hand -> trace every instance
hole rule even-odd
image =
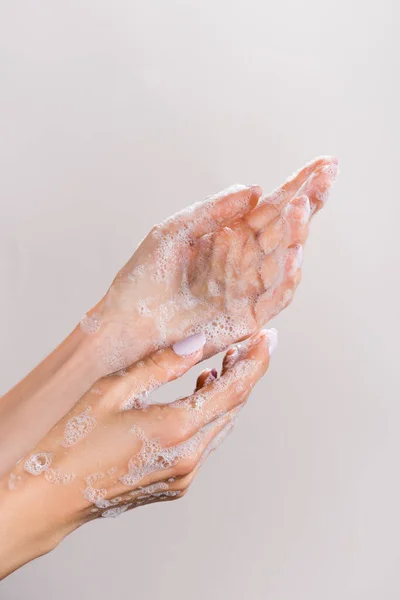
[[[195,336],[198,348],[188,356],[180,356],[171,349],[161,350],[141,363],[131,367],[123,377],[116,375],[103,379],[80,400],[71,412],[48,433],[36,448],[17,465],[0,487],[2,500],[0,558],[3,576],[40,553],[48,551],[73,529],[94,518],[114,516],[139,505],[182,497],[192,482],[201,464],[232,427],[253,386],[267,369],[270,355],[276,343],[276,331],[260,332],[238,347],[230,349],[225,357],[220,378],[215,371],[206,370],[199,376],[194,394],[168,405],[147,405],[141,410],[128,409],[140,398],[142,408],[145,392],[179,376],[202,358],[203,335]],[[181,352],[181,344],[175,349]]]
[[[193,333],[201,331],[207,335],[206,357],[251,334],[290,303],[300,279],[303,250],[308,234],[309,219],[324,203],[337,172],[336,160],[326,157],[313,161],[269,196],[261,197],[260,187],[237,186],[175,215],[154,228],[141,244],[133,256],[118,274],[105,297],[82,321],[81,326],[94,340],[97,354],[101,357],[103,375],[122,369],[159,348],[167,346]]]

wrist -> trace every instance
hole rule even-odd
[[[132,309],[127,315],[123,310],[119,312],[112,307],[113,302],[110,298],[111,291],[81,319],[80,326],[81,333],[86,338],[83,343],[84,348],[89,348],[93,367],[97,373],[97,380],[123,370],[140,360],[159,347],[160,339],[160,333],[157,328],[152,314],[140,315]]]
[[[77,522],[69,521],[62,522],[59,515],[54,511],[55,506],[51,501],[51,493],[44,488],[42,481],[34,479],[13,490],[9,483],[9,477],[5,476],[0,482],[0,579],[1,579],[28,562],[54,549],[62,540],[67,535],[79,526]]]
[[[92,341],[77,327],[44,361],[10,391],[0,399],[0,477],[5,473],[48,432],[55,423],[68,412],[79,399],[97,380],[101,375],[94,354]]]

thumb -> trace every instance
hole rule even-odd
[[[140,408],[148,404],[148,397],[150,393],[159,387],[180,377],[188,371],[203,358],[203,350],[206,343],[206,336],[202,333],[197,333],[175,343],[172,347],[159,350],[134,365],[128,369],[122,383],[128,392],[121,409],[126,410],[134,408]]]

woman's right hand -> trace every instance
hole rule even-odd
[[[277,340],[275,329],[258,332],[243,344],[229,350],[225,357],[221,377],[213,370],[206,370],[199,376],[194,394],[170,404],[150,405],[146,393],[181,375],[202,359],[205,338],[200,334],[172,348],[162,350],[130,368],[125,374],[107,377],[98,382],[13,470],[0,484],[0,496],[2,501],[0,557],[4,575],[41,553],[48,551],[73,529],[94,518],[112,516],[146,503],[178,498],[184,495],[203,461],[231,428],[239,411],[246,401],[253,386],[265,372]]]

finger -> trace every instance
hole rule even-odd
[[[160,451],[153,461],[158,467],[142,477],[135,484],[139,483],[141,490],[148,490],[150,486],[159,486],[160,480],[167,484],[169,489],[181,489],[185,487],[183,483],[187,477],[195,471],[207,449],[215,437],[219,435],[230,422],[235,419],[241,407],[239,406],[213,420],[212,422],[208,423],[186,440],[164,449]],[[112,493],[120,495],[123,490],[123,486],[117,486]],[[131,482],[125,478],[121,478],[128,486]],[[132,495],[137,496],[136,491]],[[165,489],[165,485],[161,486]]]
[[[268,322],[290,304],[293,299],[296,290],[301,280],[301,269],[299,265],[301,258],[294,252],[289,257],[287,266],[281,282],[275,287],[265,292],[258,300],[255,309],[256,322],[260,327]]]
[[[204,434],[199,441],[197,450],[191,458],[189,463],[182,462],[174,469],[166,473],[162,473],[163,481],[157,481],[158,473],[154,478],[154,483],[143,485],[137,490],[129,494],[141,503],[147,504],[150,501],[171,500],[176,499],[185,495],[201,467],[210,454],[221,444],[233,428],[240,413],[242,406],[238,407],[216,419],[213,423],[206,427]],[[183,474],[178,475],[178,472]]]
[[[304,245],[308,237],[311,210],[309,198],[305,195],[301,195],[294,198],[287,204],[283,212],[286,223],[286,229],[285,242],[287,247],[299,244]]]
[[[202,452],[200,459],[193,473],[193,478],[212,452],[224,441],[233,428],[240,413],[244,406],[243,404],[242,404],[228,412],[227,414],[217,419],[217,427],[214,429],[212,437]],[[188,488],[192,480],[187,481],[183,483]]]
[[[210,383],[218,377],[218,375],[217,370],[213,368],[214,369],[207,369],[203,370],[201,374],[199,375],[197,379],[195,391],[197,391]]]
[[[268,367],[269,358],[277,344],[277,330],[265,330],[258,333],[241,344],[237,346],[237,358],[230,370],[230,373],[225,375],[226,380],[235,368],[235,365],[240,365],[242,361],[253,360],[264,362],[264,366],[254,379],[249,378],[245,381],[239,377],[233,377],[224,393],[228,396],[230,391],[234,390],[236,395],[240,392],[247,391],[240,402],[226,403],[225,407],[230,406],[227,410],[224,410],[217,415],[211,410],[208,415],[208,420],[203,421],[200,429],[189,438],[188,442],[184,442],[183,446],[189,442],[193,446],[190,454],[177,461],[171,470],[164,474],[164,477],[173,477],[177,482],[176,487],[184,493],[199,469],[209,455],[226,437],[231,430],[254,384]],[[209,386],[216,388],[216,381]],[[240,371],[243,376],[243,368],[235,369]],[[267,342],[267,351],[264,343]]]
[[[317,170],[326,166],[337,165],[338,161],[336,157],[327,156],[323,156],[312,160],[286,180],[284,184],[271,193],[260,198],[260,206],[267,204],[273,204],[280,210],[285,206],[290,199],[296,195],[299,195],[299,191],[301,188],[312,175]]]
[[[334,163],[330,163],[322,166],[315,170],[303,184],[298,193],[307,195],[310,199],[311,211],[311,215],[313,215],[323,207],[329,196],[330,192],[338,174],[338,165]]]
[[[181,231],[185,231],[190,238],[197,238],[214,231],[218,229],[222,226],[240,218],[255,207],[262,192],[260,186],[253,186],[235,185],[187,208],[172,216],[163,222],[160,227],[163,231],[167,231],[171,234]]]
[[[204,463],[213,451],[217,449],[230,433],[235,425],[243,406],[243,404],[215,420],[209,430],[207,437],[199,447],[198,456],[194,462],[196,462],[195,467],[185,475],[171,478],[168,484],[169,496],[181,497],[186,494]]]
[[[235,250],[238,244],[238,239],[233,230],[228,227],[223,227],[214,237],[214,243],[211,258],[211,270],[215,279],[221,282],[225,280],[229,280],[234,266]],[[225,295],[226,290],[223,290]]]
[[[139,456],[135,456],[129,464],[129,471],[118,480],[123,484],[129,486],[150,484],[167,478],[186,475],[194,469],[218,426],[218,419],[229,419],[233,412],[245,402],[254,384],[267,370],[270,356],[277,345],[277,330],[262,330],[238,346],[238,358],[224,376],[206,385],[192,396],[163,407],[164,414],[168,414],[170,418],[163,421],[160,431],[153,430],[150,439],[144,438],[144,445],[147,461],[145,471]],[[165,428],[168,429],[168,445],[160,445],[160,441],[165,433]],[[150,412],[158,407],[150,407]]]
[[[302,187],[312,174],[316,170],[323,167],[337,164],[337,159],[333,157],[320,157],[312,161],[306,165],[299,171],[293,175],[280,187],[270,194],[261,197],[257,205],[252,211],[245,215],[246,222],[250,225],[254,232],[258,232],[266,227],[266,225],[280,214],[284,206],[296,195],[304,194],[309,195]]]
[[[146,454],[148,469],[143,469],[143,463],[134,459],[130,463],[128,472],[115,479],[111,487],[109,486],[107,497],[114,499],[109,501],[102,496],[102,509],[114,504],[117,499],[133,502],[135,506],[157,500],[170,499],[179,495],[173,492],[184,491],[191,480],[190,476],[206,453],[208,454],[215,440],[216,444],[224,432],[235,419],[239,411],[240,406],[222,415],[196,432],[188,439],[169,447],[160,448],[156,440],[146,442],[151,444]],[[126,486],[136,488],[131,491],[126,492]],[[100,503],[95,504],[99,507]]]
[[[294,278],[295,278],[302,265],[303,259],[303,248],[301,244],[298,244],[291,247],[287,248],[281,257],[279,274],[268,290],[267,288],[265,295],[271,297],[272,300],[275,296],[276,292],[284,281],[290,282]]]
[[[278,288],[286,276],[294,276],[299,268],[301,267],[303,259],[303,246],[300,244],[296,244],[282,251],[276,251],[266,257],[260,267],[261,276],[265,287],[265,291],[272,293],[272,291]],[[289,238],[290,236],[290,225],[289,227]]]
[[[120,388],[118,396],[121,400],[117,407],[124,411],[136,408],[142,408],[151,402],[149,394],[162,385],[179,378],[198,362],[202,359],[206,338],[203,333],[197,333],[176,343],[170,348],[159,350],[127,370],[126,375],[120,378],[118,384]]]
[[[170,411],[179,411],[175,418],[181,429],[179,433],[181,436],[183,427],[187,436],[193,435],[197,430],[213,420],[220,415],[229,411],[245,401],[256,381],[264,374],[268,367],[270,354],[276,346],[277,334],[276,330],[264,330],[252,336],[242,344],[236,346],[238,354],[220,378],[213,381],[189,397],[171,404],[169,408]]]
[[[278,249],[278,251],[273,252],[264,257],[261,263],[258,268],[263,284],[263,291],[264,291],[275,285],[279,278],[280,278],[285,266],[286,252]]]
[[[223,361],[221,375],[225,374],[226,371],[233,366],[237,359],[238,353],[239,351],[237,346],[235,345],[228,349],[223,359]]]
[[[287,222],[283,213],[270,221],[264,228],[260,230],[256,236],[257,237],[257,241],[265,255],[268,255],[275,251],[281,243],[287,236]]]
[[[257,240],[264,253],[268,255],[275,251],[280,246],[284,248],[299,243],[304,245],[308,235],[308,227],[311,211],[309,199],[306,195],[300,195],[290,200],[283,210],[282,213],[269,224],[257,236]]]
[[[243,352],[253,343],[254,339],[257,339],[258,333],[257,331],[256,333],[239,343],[235,345],[228,349],[223,359],[222,369],[221,372],[221,376],[231,369],[238,360],[240,356],[243,356]],[[273,328],[266,331],[268,339],[268,344],[269,356],[271,356],[277,345],[277,330]]]

